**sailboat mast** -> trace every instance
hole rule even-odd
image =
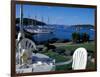
[[[35,27],[36,25],[36,15],[35,17]]]
[[[28,26],[30,26],[30,15],[28,15]]]
[[[41,21],[43,22],[43,15]],[[43,26],[43,23],[40,24]]]
[[[21,3],[20,8],[20,31],[24,30],[22,29],[23,23],[23,5]]]
[[[49,24],[49,16],[48,18],[48,26]]]
[[[21,37],[24,38],[23,29],[23,5],[21,3],[20,8],[20,24],[19,28],[20,26],[20,30],[18,34],[18,40],[19,42]],[[21,60],[20,55],[21,55],[21,51],[19,50],[18,54],[19,52],[19,64],[21,64]]]
[[[34,27],[33,19],[34,21],[34,17],[32,17],[32,24]]]
[[[20,31],[22,35],[23,39],[24,38],[23,27],[23,5],[21,3],[20,8]]]

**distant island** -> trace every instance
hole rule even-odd
[[[82,24],[80,25],[73,25],[70,27],[75,27],[86,28],[92,28],[93,30],[94,26],[90,24]]]

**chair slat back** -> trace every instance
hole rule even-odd
[[[21,49],[34,50],[36,50],[36,46],[34,42],[31,40],[27,38],[25,38],[20,41]]]
[[[77,48],[74,53],[73,56],[73,58],[72,69],[75,70],[85,69],[86,68],[87,60],[87,50],[86,49],[81,47],[82,48]]]

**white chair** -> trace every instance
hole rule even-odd
[[[86,69],[87,61],[87,50],[85,48],[79,47],[81,48],[77,48],[74,53],[73,56],[72,68],[73,70],[77,70]]]
[[[69,60],[69,61],[57,63],[55,64],[56,66],[65,65],[72,63],[72,69],[75,70],[80,70],[84,69],[82,70],[86,69],[87,61],[87,50],[85,48],[81,47],[79,48],[77,48],[74,53],[72,59]]]
[[[21,40],[18,45],[17,48],[19,54],[19,64],[23,64],[22,63],[20,60],[21,60],[21,56],[23,53],[24,51],[26,53],[27,51],[28,57],[29,58],[31,59],[32,57],[32,52],[33,50],[37,50],[36,47],[35,43],[29,39],[27,38],[25,38]]]

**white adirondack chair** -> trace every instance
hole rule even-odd
[[[79,48],[77,48],[74,53],[73,56],[72,68],[73,70],[77,70],[86,69],[87,61],[87,50],[85,48],[81,47]]]
[[[23,60],[21,60],[21,56],[23,56],[23,54],[25,54],[29,56],[28,58],[30,57],[31,58],[32,55],[32,52],[33,50],[37,50],[35,43],[31,40],[27,38],[24,38],[24,36],[23,33],[20,32],[18,33],[18,36],[16,40],[16,51],[17,51],[18,55],[17,55],[17,64],[18,64],[18,62],[19,62],[19,64],[22,64],[22,62],[25,62]],[[23,37],[21,41],[21,37]],[[27,56],[26,56],[27,57]],[[18,61],[19,60],[19,61]],[[20,60],[21,60],[21,61]]]
[[[18,72],[22,73],[27,72],[32,72],[32,68],[30,67],[26,69],[24,67],[26,65],[30,65],[32,62],[32,52],[33,50],[37,50],[35,43],[31,40],[27,38],[24,37],[23,33],[19,32],[18,35],[17,39],[16,40],[16,65],[17,63],[16,67],[17,69],[16,70],[17,74]],[[19,68],[21,67],[24,66],[22,67],[24,68]],[[21,38],[22,36],[22,40]]]
[[[24,52],[27,56],[25,56],[31,59],[32,57],[32,52],[33,50],[37,50],[36,46],[34,42],[27,38],[22,39],[19,43],[18,46],[19,53],[20,55],[19,54],[20,57],[23,56]],[[24,61],[23,62],[23,57],[21,61],[22,61],[22,65]]]

